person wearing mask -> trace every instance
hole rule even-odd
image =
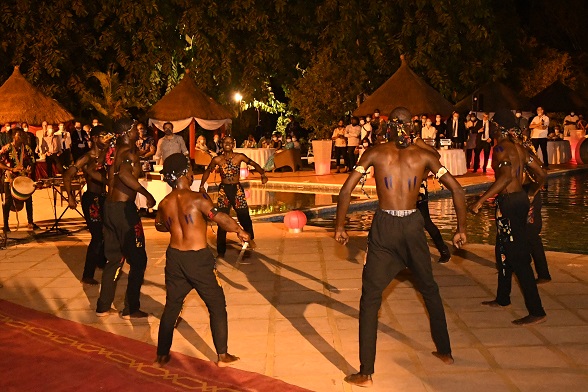
[[[177,153],[181,153],[188,156],[188,150],[182,137],[173,133],[173,124],[170,122],[165,122],[163,126],[165,136],[159,140],[157,145],[156,152],[154,156],[155,160],[162,164],[165,159],[172,154]]]
[[[468,136],[466,143],[466,166],[468,170],[472,165],[472,159],[474,156],[474,152],[476,147],[478,131],[482,126],[481,122],[474,113],[469,113],[471,114],[467,117],[467,121],[465,125]]]
[[[349,167],[347,157],[347,141],[345,135],[345,128],[343,120],[340,120],[337,127],[333,131],[332,139],[334,142],[336,166],[336,173],[340,173],[341,169],[341,159],[343,156],[347,168],[343,173],[347,171]]]
[[[41,129],[36,131],[35,135],[36,137],[36,148],[35,152],[39,158],[39,159],[44,160],[45,160],[45,151],[42,151],[43,141],[47,134],[48,125],[47,121],[43,121],[41,125]]]
[[[440,139],[445,138],[446,138],[446,125],[442,120],[441,114],[437,114],[435,118],[435,120],[434,124],[433,124],[437,131],[436,136],[436,147],[439,148],[440,146]]]
[[[97,127],[95,126],[101,125],[98,119],[96,118],[95,117],[92,121],[92,127]]]
[[[453,147],[458,149],[462,149],[464,147],[464,143],[466,139],[466,131],[464,122],[460,121],[459,113],[453,112],[452,116],[448,119],[447,126],[447,135],[452,141]]]
[[[531,133],[531,141],[533,146],[538,154],[538,149],[541,148],[544,167],[547,170],[549,166],[547,150],[547,141],[548,129],[550,120],[548,116],[545,115],[542,107],[537,107],[537,116],[534,117],[529,126]]]
[[[433,125],[432,120],[427,118],[425,122],[425,125],[422,127],[421,134],[422,139],[427,140],[436,140],[437,130]]]
[[[74,130],[70,133],[71,137],[71,150],[73,161],[75,162],[90,150],[90,137],[88,133],[82,128],[81,122],[77,121],[74,124]]]
[[[484,164],[482,168],[483,173],[486,173],[489,160],[490,151],[492,147],[493,141],[492,136],[495,132],[496,127],[495,124],[490,121],[489,117],[489,113],[484,113],[483,116],[480,129],[478,129],[476,136],[476,143],[474,157],[474,165],[473,170],[475,174],[480,166],[480,154],[482,150],[484,153]]]
[[[12,142],[12,134],[11,127],[10,123],[6,123],[0,132],[0,148]]]
[[[360,122],[359,122],[361,129],[360,140],[362,140],[367,139],[371,141],[372,139],[372,128],[370,123],[367,119],[366,117],[360,117]]]
[[[571,136],[571,131],[574,131],[579,128],[577,128],[577,123],[579,119],[579,118],[575,113],[574,111],[571,111],[569,115],[567,115],[564,119],[564,132],[565,136]]]
[[[561,132],[559,124],[554,127],[554,131],[549,133],[548,136],[548,141],[560,141],[565,139],[563,139],[563,135]]]
[[[54,169],[59,167],[59,162],[62,150],[62,144],[58,135],[54,134],[53,125],[47,125],[47,132],[43,139],[41,150],[45,154],[45,159],[47,172],[47,176],[50,178],[54,177],[57,174]]]
[[[72,139],[70,134],[65,127],[64,123],[58,123],[58,130],[56,133],[59,137],[61,145],[61,152],[60,156],[59,161],[60,166],[65,170],[70,166],[72,161],[71,152]]]
[[[370,123],[372,128],[372,131],[374,135],[378,135],[382,133],[383,130],[379,129],[382,121],[380,117],[380,111],[379,109],[375,109]]]
[[[359,118],[354,115],[351,119],[351,124],[347,125],[345,129],[345,137],[347,140],[348,170],[352,170],[355,166],[358,160],[356,151],[360,143],[361,129],[359,125]]]

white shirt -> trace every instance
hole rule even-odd
[[[568,115],[564,118],[564,133],[565,132],[572,130],[576,130],[577,129],[577,125],[576,124],[579,119],[578,115],[575,114],[574,116]],[[570,122],[574,124],[569,124],[565,125],[567,123],[565,122]]]
[[[371,138],[372,128],[372,127],[370,123],[365,123],[365,124],[361,126],[361,133],[360,137],[362,141],[363,140],[367,137],[365,136],[370,136]]]
[[[489,131],[490,123],[489,121],[483,121],[483,136],[482,140],[485,141],[490,138],[489,134],[490,135]]]
[[[426,125],[422,128],[421,133],[422,140],[423,139],[434,139],[436,136],[437,131],[435,127],[432,125],[428,127]]]
[[[359,137],[361,133],[361,129],[359,125],[354,126],[350,124],[345,128],[345,137],[347,137],[347,146],[349,147],[354,146],[358,146],[360,141]]]
[[[541,116],[537,115],[538,116],[534,117],[530,125],[541,124],[542,119],[543,121],[543,125],[538,127],[534,128],[531,129],[531,137],[532,139],[537,138],[547,138],[548,132],[549,121],[549,117],[542,115]]]

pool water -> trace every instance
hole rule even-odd
[[[583,173],[566,175],[548,179],[546,190],[540,191],[543,202],[542,216],[543,220],[543,229],[541,235],[546,250],[575,253],[588,254],[588,171]],[[468,243],[489,244],[495,245],[494,202],[487,202],[476,216],[468,212],[467,226]],[[429,205],[430,212],[433,222],[438,226],[446,241],[450,241],[456,227],[456,218],[451,197],[442,199],[430,200]],[[347,229],[352,230],[361,230],[366,231],[370,229],[374,211],[357,211],[348,214]],[[334,227],[334,213],[317,218],[310,219],[308,224],[325,227]],[[478,195],[469,195],[466,199],[468,204],[472,203],[477,199]]]

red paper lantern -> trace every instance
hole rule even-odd
[[[298,210],[294,210],[287,213],[284,217],[284,223],[291,233],[300,233],[307,222],[306,216],[303,212]]]

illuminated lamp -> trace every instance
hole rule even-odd
[[[249,171],[248,167],[243,167],[241,168],[240,169],[240,179],[246,179],[249,175]]]
[[[302,211],[294,210],[287,213],[284,217],[284,223],[285,225],[291,233],[298,233],[302,232],[303,228],[307,222],[306,215]]]

